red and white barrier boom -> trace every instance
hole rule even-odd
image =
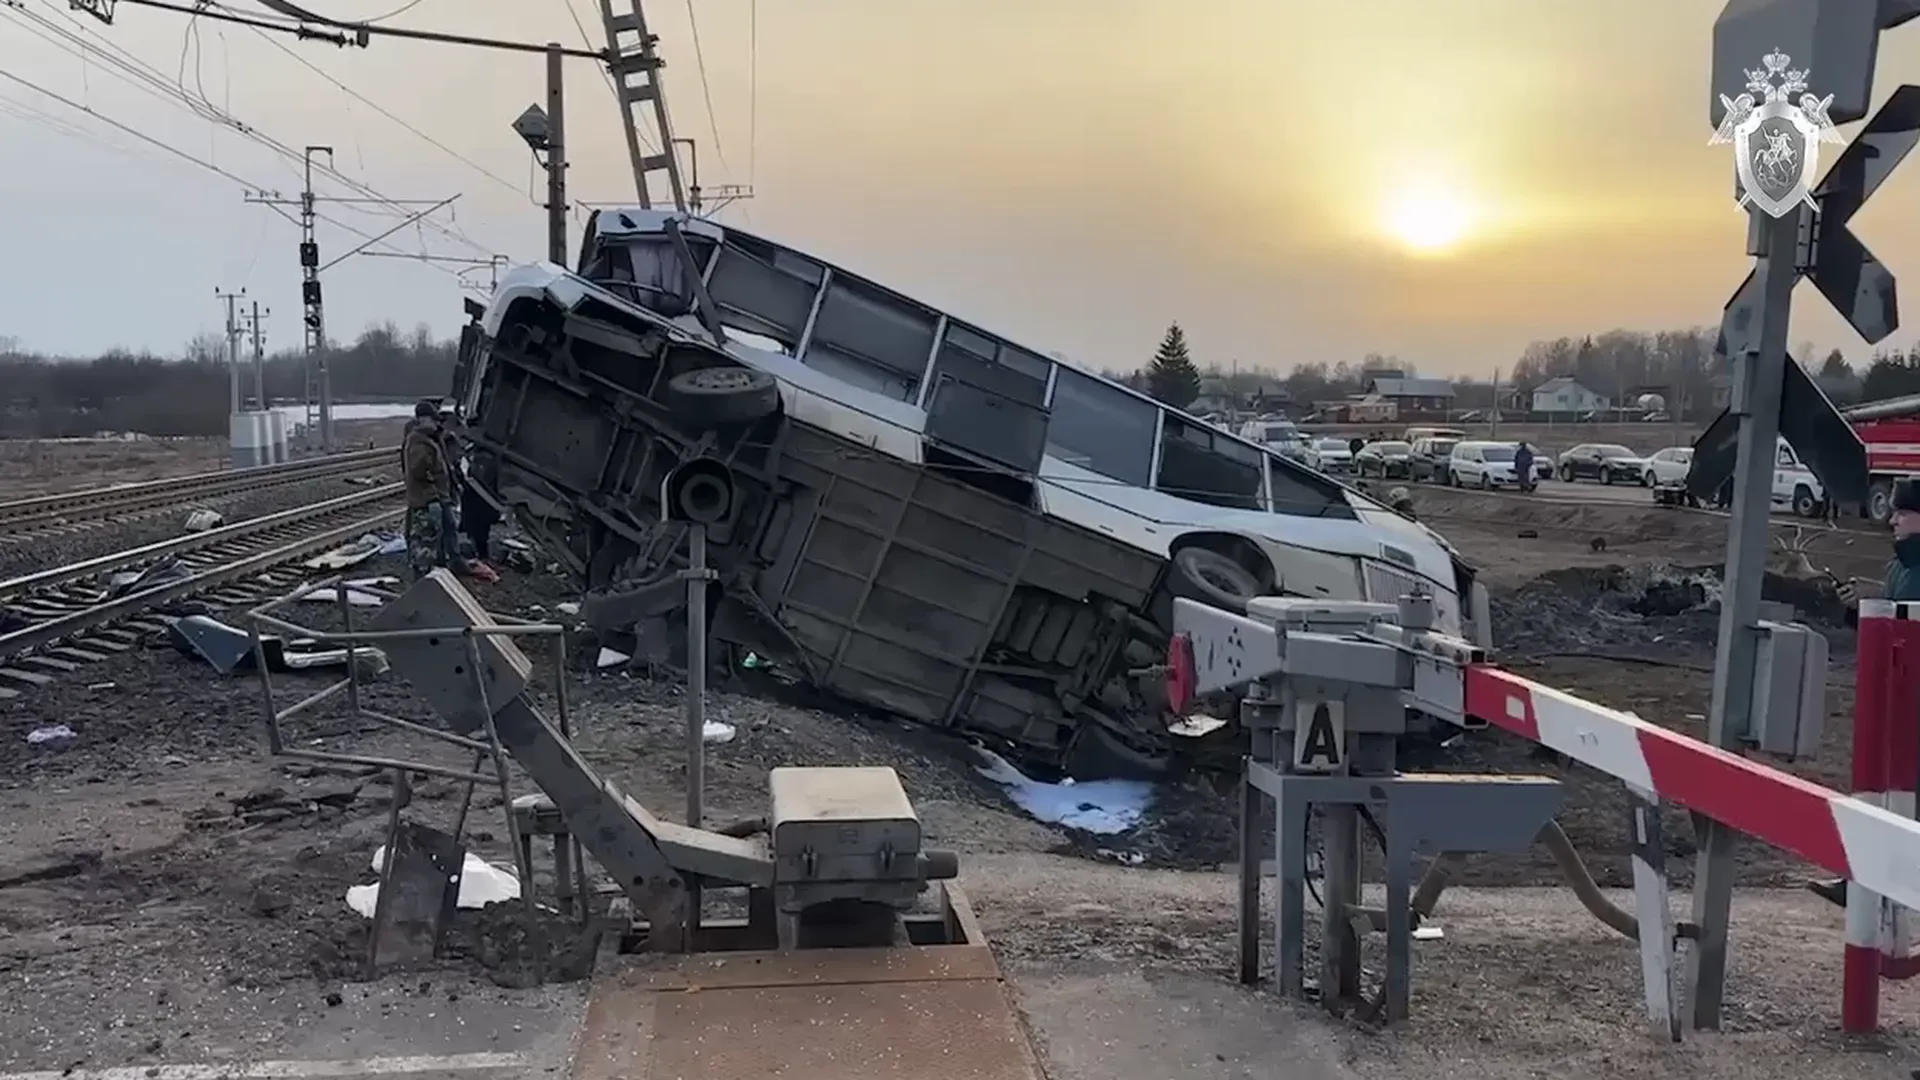
[[[1847,1000],[1870,1002],[1879,973],[1912,964],[1902,936],[1881,937],[1881,903],[1920,910],[1920,824],[1910,813],[1920,748],[1920,605],[1862,605],[1859,750],[1877,771],[1857,773],[1859,799],[1498,668],[1470,643],[1432,630],[1430,602],[1410,596],[1396,605],[1258,598],[1243,616],[1179,599],[1169,663],[1169,697],[1177,710],[1200,694],[1243,689],[1241,716],[1254,738],[1242,814],[1242,867],[1258,867],[1260,846],[1251,837],[1259,793],[1275,801],[1273,852],[1281,889],[1277,970],[1284,992],[1296,992],[1302,949],[1287,938],[1303,925],[1295,895],[1304,872],[1304,814],[1315,808],[1336,823],[1345,806],[1383,808],[1387,822],[1370,821],[1388,859],[1388,973],[1382,997],[1393,1020],[1408,999],[1404,937],[1418,916],[1397,893],[1412,883],[1396,862],[1416,851],[1499,851],[1530,843],[1539,822],[1515,826],[1515,818],[1550,814],[1558,793],[1544,777],[1516,786],[1512,777],[1409,776],[1396,771],[1392,745],[1419,715],[1465,727],[1491,724],[1623,781],[1644,810],[1635,818],[1636,902],[1640,927],[1673,926],[1656,835],[1659,800],[1688,808],[1850,880],[1863,906],[1862,936],[1849,935]],[[1825,639],[1802,625],[1761,622],[1755,692],[1756,741],[1772,751],[1807,753],[1818,738],[1826,671]],[[1671,932],[1639,934],[1650,1016],[1678,1036],[1672,999],[1673,940]],[[1336,899],[1335,872],[1347,875],[1360,833],[1344,824],[1327,834],[1325,901],[1330,909],[1356,902]],[[1242,978],[1258,969],[1258,879],[1243,882]],[[1322,997],[1347,990],[1343,976],[1323,974]],[[1324,948],[1347,951],[1332,930]],[[1900,799],[1904,814],[1882,805]]]
[[[1855,799],[1903,818],[1914,818],[1916,782],[1920,777],[1920,604],[1865,600],[1861,601],[1857,653],[1852,785]],[[1883,892],[1855,874],[1847,893],[1842,1019],[1847,1032],[1868,1032],[1877,1028],[1880,979],[1906,979],[1920,973],[1920,959],[1913,946],[1912,903]]]

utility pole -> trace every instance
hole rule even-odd
[[[1492,387],[1492,400],[1489,412],[1490,428],[1489,438],[1497,441],[1500,416],[1500,404],[1501,370],[1497,366],[1493,374]]]
[[[332,418],[332,395],[326,349],[322,292],[319,276],[319,252],[315,231],[316,214],[312,178],[313,157],[317,153],[326,153],[330,164],[334,153],[330,147],[307,146],[304,151],[304,186],[301,198],[301,215],[302,241],[300,249],[305,332],[304,349],[308,367],[317,383],[319,406],[319,426],[323,453],[331,454],[335,448]]]
[[[245,297],[245,289],[235,292],[224,292],[216,287],[216,299],[226,301],[226,313],[225,336],[230,386],[230,415],[242,412],[239,348],[241,330],[236,311],[236,303]]]
[[[549,261],[563,267],[567,266],[567,198],[566,173],[568,165],[564,112],[564,84],[562,47],[556,42],[549,42],[547,56],[547,88],[549,127],[547,158],[548,192],[547,201]]]
[[[544,110],[537,104],[529,106],[513,123],[513,128],[533,153],[534,159],[547,174],[547,197],[543,206],[547,214],[548,242],[547,260],[564,268],[567,264],[567,209],[566,173],[568,166],[566,144],[563,64],[567,54],[561,45],[549,42],[546,48],[547,102]]]
[[[264,411],[269,409],[268,397],[265,392],[264,367],[264,337],[262,321],[265,315],[270,314],[270,308],[264,313],[258,301],[253,301],[251,314],[246,323],[251,334],[254,384],[254,395],[257,409]]]

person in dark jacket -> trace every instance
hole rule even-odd
[[[406,502],[405,535],[410,572],[415,581],[446,562],[444,545],[446,509],[451,499],[451,479],[442,445],[437,404],[429,400],[416,404],[414,419],[407,426],[403,437],[402,466]]]
[[[1892,552],[1883,586],[1883,599],[1905,602],[1920,602],[1920,482],[1907,478],[1896,483],[1892,493]],[[1846,906],[1847,882],[1843,877],[1816,881],[1809,884],[1811,891],[1837,905]]]
[[[460,422],[452,409],[443,405],[438,413],[439,429],[439,442],[448,472],[451,498],[443,505],[443,529],[442,542],[445,565],[459,573],[467,568],[459,549],[461,519],[457,509],[464,504],[465,478],[461,468],[463,453],[458,429]]]
[[[473,550],[473,557],[483,561],[490,559],[490,532],[501,516],[498,511],[480,492],[480,485],[485,484],[497,490],[498,476],[497,464],[486,456],[476,453],[471,460],[472,471],[460,491],[460,516],[462,530]]]
[[[1522,491],[1533,491],[1535,484],[1535,456],[1529,444],[1523,440],[1517,444],[1514,459],[1514,468],[1516,481]]]

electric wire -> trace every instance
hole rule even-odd
[[[749,110],[748,123],[749,145],[747,180],[749,185],[755,184],[757,176],[757,121],[758,99],[758,45],[759,41],[758,0],[749,0],[748,54],[749,78]]]
[[[686,0],[686,7],[697,72],[701,85],[706,116],[716,156],[724,172],[731,176],[732,171],[726,157],[718,125],[706,66],[697,17],[693,0]]]
[[[14,73],[0,69],[0,76],[54,100],[136,139],[152,148],[211,172],[237,184],[246,192],[262,191],[262,186],[252,179],[167,143],[118,120],[98,109],[77,101]],[[327,215],[316,212],[316,218],[366,241],[374,241],[374,235]],[[300,222],[280,207],[265,203],[268,208],[296,225]],[[386,245],[395,249],[395,253],[417,259],[417,255],[393,245]],[[89,133],[74,131],[75,136],[85,138]],[[443,266],[434,266],[436,270],[452,274]],[[113,145],[96,139],[102,145]]]
[[[366,106],[434,148],[474,170],[484,177],[516,194],[525,194],[521,187],[445,144],[367,96],[348,85],[259,28],[249,28],[263,40],[348,96]]]
[[[593,41],[574,6],[573,0],[561,0],[582,41],[583,46],[589,49],[594,49]],[[609,90],[613,96],[617,107],[624,109],[628,107],[613,77],[610,67],[606,65],[599,65],[598,69]],[[646,130],[636,125],[637,140],[650,155],[658,152]],[[609,48],[613,47],[610,40]]]
[[[49,32],[62,40],[54,43],[86,60],[91,52],[110,72],[170,104],[184,104],[195,116],[215,123],[271,150],[289,165],[304,165],[306,154],[278,141],[233,115],[172,85],[147,62],[65,13],[85,33],[98,38],[105,48],[34,11],[23,7],[8,7],[0,10],[30,19],[37,25],[43,40]],[[315,162],[315,171],[364,195],[384,211],[376,215],[388,220],[410,216],[404,205],[330,165]],[[419,223],[489,256],[492,250],[462,232],[433,221],[424,221]],[[366,240],[371,234],[321,214],[322,219]],[[369,215],[377,212],[350,206],[346,209]]]

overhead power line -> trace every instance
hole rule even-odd
[[[62,39],[53,43],[85,61],[102,62],[112,73],[173,104],[184,104],[195,116],[228,129],[271,150],[290,165],[304,165],[304,153],[269,136],[253,125],[178,86],[141,58],[69,15],[65,17],[76,24],[80,32],[51,20],[35,10],[24,8],[0,8],[0,12],[13,13],[37,24],[44,39],[50,33]],[[384,218],[405,217],[411,212],[376,189],[328,164],[320,169],[326,177],[368,197],[369,203],[380,206]],[[425,224],[443,236],[485,254],[491,250],[456,228],[431,220]],[[329,217],[328,222],[365,238],[368,234]],[[203,9],[191,13],[215,19],[221,12]]]
[[[696,68],[701,85],[705,111],[716,154],[725,172],[732,178],[732,171],[725,154],[718,125],[699,31],[698,20],[693,0],[686,0],[686,9],[689,23],[691,43],[695,54]]]

